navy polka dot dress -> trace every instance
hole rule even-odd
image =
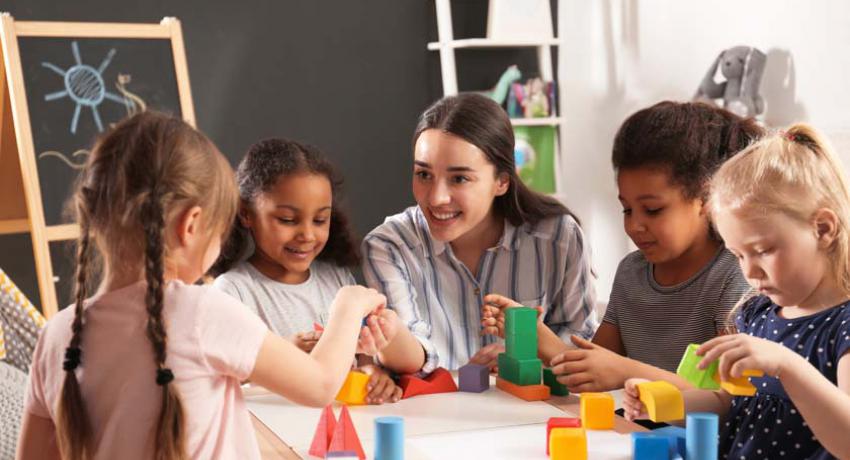
[[[758,390],[753,397],[734,397],[731,409],[720,428],[720,452],[722,458],[735,459],[834,459],[820,444],[787,395],[778,379],[766,376],[749,379]],[[736,318],[736,324],[740,332],[781,343],[804,357],[830,381],[835,384],[837,380],[837,365],[840,358],[850,347],[850,302],[845,303],[806,317],[785,320],[777,314],[782,309],[766,296],[758,296],[748,301]]]

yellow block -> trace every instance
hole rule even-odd
[[[763,371],[757,370],[744,370],[741,377],[735,378],[730,378],[730,380],[722,381],[720,380],[719,373],[715,373],[714,377],[715,381],[718,381],[722,389],[735,396],[753,396],[756,392],[756,388],[749,382],[749,377],[763,377],[764,375]]]
[[[550,456],[550,460],[587,460],[587,445],[585,428],[553,428],[550,434],[549,444]]]
[[[365,399],[368,393],[366,388],[369,378],[367,374],[356,371],[350,371],[345,380],[335,399],[340,402],[350,405],[360,405],[365,404]]]
[[[655,381],[637,384],[641,401],[645,406],[650,419],[655,422],[666,422],[684,419],[684,403],[681,391],[674,385],[665,381]]]
[[[613,429],[614,423],[614,399],[609,393],[582,393],[580,399],[580,407],[582,426],[587,429],[596,429],[600,430]]]

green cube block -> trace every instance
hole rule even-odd
[[[685,353],[676,371],[678,375],[684,378],[696,387],[702,389],[716,390],[720,389],[720,385],[713,379],[718,367],[718,361],[713,362],[704,370],[697,369],[697,365],[703,358],[696,355],[696,351],[700,344],[689,344]]]
[[[537,312],[535,309],[526,307],[513,307],[505,310],[505,336],[517,334],[525,334],[536,333],[537,321]]]
[[[504,379],[518,385],[536,385],[541,383],[542,360],[538,359],[517,359],[510,356],[505,353],[499,353],[498,358],[499,376]]]
[[[569,396],[569,391],[565,385],[557,381],[556,377],[550,368],[543,368],[543,381],[546,386],[550,387],[550,394],[558,396]]]
[[[538,345],[536,330],[534,334],[517,334],[507,335],[505,339],[506,353],[510,356],[517,359],[532,359],[537,358]]]

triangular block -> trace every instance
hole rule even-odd
[[[356,452],[360,460],[365,460],[366,457],[353,424],[350,417],[347,407],[343,405],[332,439],[328,448],[328,452],[347,451],[352,451]]]
[[[419,378],[412,375],[402,375],[399,380],[399,385],[403,390],[402,400],[404,399],[422,394],[427,394],[431,385],[427,382]]]
[[[322,414],[316,428],[314,436],[308,453],[314,456],[323,458],[326,454],[332,439],[333,434],[337,425],[335,416],[331,404],[323,409]]]
[[[458,388],[450,372],[443,368],[438,368],[427,377],[425,381],[430,383],[432,387],[430,393],[436,393],[457,392]]]
[[[399,380],[399,385],[403,390],[402,400],[403,399],[419,395],[452,392],[459,391],[450,372],[443,368],[438,368],[426,378],[422,379],[411,374],[401,376]]]

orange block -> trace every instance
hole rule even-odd
[[[637,385],[639,392],[640,400],[645,406],[650,419],[654,422],[664,422],[682,420],[685,416],[683,396],[680,390],[674,385],[666,381],[643,382]]]
[[[399,385],[403,390],[402,400],[403,399],[419,395],[452,392],[457,392],[458,388],[450,372],[443,368],[438,368],[427,377],[422,379],[411,374],[401,376],[399,380]]]
[[[368,393],[366,388],[368,383],[369,377],[367,374],[356,371],[350,371],[345,380],[335,399],[340,402],[351,405],[360,405],[365,404],[365,399]]]
[[[721,388],[728,392],[729,394],[739,396],[753,396],[756,392],[756,388],[749,382],[749,377],[763,377],[764,375],[763,371],[755,370],[744,370],[741,377],[735,378],[729,378],[731,380],[721,381],[718,372],[713,375],[715,381],[719,382]]]
[[[573,428],[556,428],[552,430],[549,442],[550,460],[587,460],[587,442],[585,429],[580,427]]]
[[[605,393],[596,393],[586,392],[581,394],[580,399],[580,407],[582,426],[587,429],[595,429],[604,430],[613,429],[614,425],[614,400],[611,394]]]
[[[519,398],[528,401],[537,401],[549,399],[550,395],[550,388],[543,384],[519,386],[500,377],[496,377],[496,387]]]
[[[336,427],[336,418],[333,412],[331,404],[324,408],[319,421],[308,453],[313,456],[324,458],[326,454]]]
[[[361,445],[359,438],[350,417],[347,406],[343,405],[338,422],[336,425],[331,442],[328,448],[328,452],[349,451],[356,452],[360,460],[365,460],[366,457]]]

